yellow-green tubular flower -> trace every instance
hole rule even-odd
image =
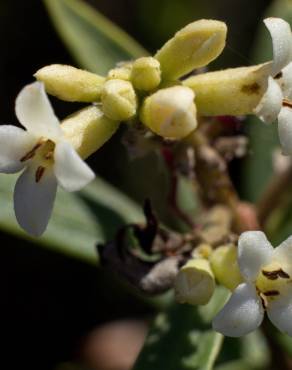
[[[210,261],[211,267],[215,276],[219,283],[232,291],[243,281],[239,268],[237,260],[237,250],[236,245],[230,244],[228,245],[220,246],[211,254]]]
[[[156,88],[160,84],[161,80],[161,76],[160,65],[159,61],[154,58],[150,57],[143,57],[136,60],[133,64],[131,75],[131,81],[134,87],[139,90],[150,91]]]
[[[183,81],[183,85],[192,89],[196,95],[196,103],[199,115],[239,115],[252,114],[260,101],[267,88],[269,75],[271,70],[271,63],[266,63],[260,65],[230,69],[202,74],[191,77]]]
[[[107,118],[100,109],[94,106],[90,106],[79,111],[65,119],[62,123],[61,127],[66,139],[67,139],[82,158],[85,159],[96,151],[115,133],[119,126],[119,122]]]
[[[102,77],[93,73],[82,70],[71,66],[55,64],[44,67],[37,71],[35,75],[36,79],[44,83],[47,93],[66,101],[75,102],[75,101],[82,102],[93,102],[98,100],[100,96],[102,86],[105,80],[104,77]]]
[[[186,303],[194,305],[203,305],[208,303],[214,292],[215,286],[215,279],[210,267],[210,265],[208,261],[204,259],[192,259],[187,262],[181,269],[178,274],[175,281],[174,287],[176,300],[180,303]]]
[[[217,57],[222,51],[225,45],[227,29],[225,23],[214,20],[207,20],[203,19],[192,23],[188,25],[176,33],[174,37],[171,39],[156,53],[155,58],[160,62],[161,66],[162,75],[164,79],[177,79],[197,68],[205,66]]]
[[[194,94],[192,90],[186,87],[178,86],[168,88],[159,90],[145,99],[141,111],[141,121],[155,133],[165,138],[174,139],[182,139],[195,129],[197,125],[196,108],[194,101]]]
[[[136,114],[137,106],[137,98],[133,87],[131,83],[127,81],[117,79],[113,79],[105,82],[101,94],[102,110],[107,117],[114,120],[121,121],[125,121],[131,118]]]

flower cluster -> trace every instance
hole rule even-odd
[[[182,140],[190,136],[201,123],[204,116],[240,115],[255,114],[263,121],[269,123],[278,120],[278,131],[283,154],[292,155],[292,35],[289,23],[279,18],[268,18],[264,22],[271,35],[273,47],[273,61],[249,67],[243,67],[212,72],[199,73],[199,69],[206,66],[221,54],[225,46],[227,27],[223,22],[212,20],[202,20],[191,23],[178,32],[152,57],[145,57],[121,63],[103,76],[69,66],[56,64],[44,67],[35,74],[37,81],[25,87],[16,98],[16,114],[20,124],[26,129],[6,125],[0,126],[0,172],[9,173],[23,171],[16,184],[14,194],[14,207],[17,220],[21,227],[31,235],[39,236],[45,231],[51,214],[58,184],[67,191],[78,191],[94,179],[94,174],[84,160],[99,149],[116,131],[123,121],[131,128],[141,126],[151,135],[157,135],[162,140]],[[291,302],[292,263],[290,259],[292,242],[290,238],[274,250],[262,232],[252,231],[241,234],[237,248],[235,242],[213,246],[202,243],[178,273],[174,286],[177,300],[182,303],[206,304],[215,290],[215,280],[234,292],[229,301],[213,322],[214,329],[230,336],[241,336],[257,328],[262,322],[265,310],[273,323],[282,331],[292,335],[292,328],[290,320]],[[46,92],[64,101],[90,103],[87,107],[77,112],[60,122],[55,115]],[[232,221],[222,218],[220,227],[225,230]],[[198,72],[186,78],[194,69]],[[200,142],[200,138],[194,141],[194,147]],[[216,158],[210,158],[217,165]]]

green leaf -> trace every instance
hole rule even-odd
[[[80,0],[43,0],[46,6],[54,24],[64,42],[78,63],[84,68],[97,73],[104,74],[110,69],[114,67],[116,63],[147,55],[147,52],[135,41],[128,35],[93,8]]]
[[[144,347],[134,367],[134,370],[147,370],[151,369],[160,370],[185,370],[189,369],[196,370],[211,370],[221,347],[223,340],[223,336],[215,332],[211,329],[210,321],[226,299],[228,294],[226,290],[220,287],[214,295],[209,304],[201,307],[201,309],[187,305],[174,305],[167,311],[158,315],[155,320],[149,333]],[[203,316],[204,308],[208,311],[209,315]]]
[[[97,243],[103,243],[113,237],[118,228],[127,223],[144,221],[143,215],[141,210],[128,198],[110,185],[98,178],[79,193],[68,193],[59,189],[58,192],[52,216],[47,230],[41,238],[34,238],[27,235],[18,225],[15,219],[13,208],[13,188],[18,175],[12,175],[0,174],[0,201],[1,205],[0,222],[0,229],[31,241],[48,248],[72,257],[78,258],[91,263],[96,263],[97,259],[96,246]]]

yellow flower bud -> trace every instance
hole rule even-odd
[[[194,94],[192,90],[188,88],[180,86],[175,86],[169,88],[158,90],[157,92],[145,99],[141,111],[141,121],[155,133],[165,138],[174,139],[179,139],[184,138],[197,127],[196,108],[194,101]]]
[[[134,87],[139,90],[150,91],[154,89],[159,85],[161,81],[161,77],[160,64],[155,58],[149,57],[143,57],[136,60],[133,64],[131,75],[131,81]]]
[[[131,118],[136,114],[137,106],[137,100],[135,92],[133,87],[131,83],[127,81],[117,79],[113,79],[107,81],[104,85],[102,90],[101,99],[102,105],[102,109],[105,115],[111,119],[121,121],[125,121]]]
[[[225,23],[219,21],[202,19],[188,25],[175,34],[175,36],[171,39],[156,53],[155,57],[160,62],[163,79],[177,79],[197,68],[202,67],[208,64],[220,54],[224,48],[225,44],[227,29]]]
[[[213,252],[210,258],[210,263],[215,276],[219,283],[232,291],[243,281],[240,272],[237,260],[237,250],[236,245],[230,244],[228,245],[220,246]]]
[[[258,104],[267,88],[268,78],[271,71],[271,67],[270,63],[266,63],[260,65],[230,69],[202,74],[191,77],[183,81],[183,85],[190,87],[196,93],[196,103],[199,115],[204,115],[208,116],[217,115],[239,115],[252,114],[255,108]]]
[[[95,106],[90,106],[79,111],[65,119],[62,123],[61,127],[67,140],[72,144],[75,149],[84,160],[96,151],[115,133],[119,126],[119,122],[107,118],[100,109]]]
[[[77,101],[80,102],[93,102],[99,99],[102,86],[105,80],[103,77],[71,66],[54,64],[44,67],[36,72],[35,76],[37,80],[43,82],[48,93],[63,100],[73,102]]]
[[[194,305],[203,305],[208,303],[214,292],[215,286],[215,280],[208,261],[204,259],[191,259],[182,267],[177,276],[174,284],[175,294],[176,300],[180,303],[188,303]]]
[[[124,65],[123,66],[112,69],[108,72],[107,79],[118,79],[128,81],[130,80],[132,65],[131,63]]]

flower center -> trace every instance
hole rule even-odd
[[[287,285],[287,283],[291,283],[291,277],[287,272],[283,270],[280,264],[276,262],[273,262],[263,267],[257,277],[256,282],[256,287],[257,291],[261,298],[265,308],[269,302],[275,300],[283,291]]]
[[[33,159],[34,164],[36,165],[35,176],[35,182],[39,182],[43,176],[47,168],[51,167],[54,162],[54,154],[55,144],[53,141],[41,138],[31,150],[23,156],[20,160],[21,162],[25,162]]]

